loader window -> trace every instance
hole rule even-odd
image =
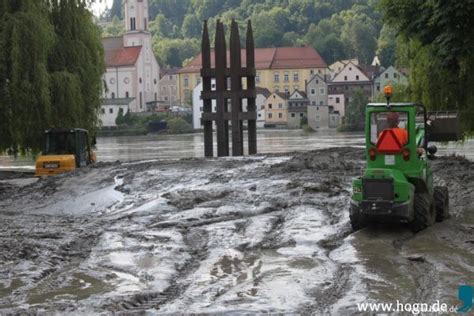
[[[46,142],[45,155],[58,155],[71,154],[75,155],[75,138],[73,133],[48,133],[46,137]]]
[[[383,131],[387,129],[391,129],[396,128],[405,129],[407,132],[406,134],[408,135],[408,116],[406,112],[396,112],[392,111],[390,112],[377,112],[371,113],[370,122],[370,140],[373,145],[377,144],[378,138]],[[398,124],[394,124],[394,117],[398,117]]]

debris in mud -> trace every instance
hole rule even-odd
[[[441,157],[433,162],[434,173],[450,187],[452,218],[415,235],[402,226],[367,228],[352,234],[348,221],[351,180],[361,174],[364,166],[364,150],[352,148],[341,148],[300,153],[276,154],[234,159],[187,159],[172,161],[97,164],[74,173],[27,183],[0,182],[0,313],[73,313],[82,314],[155,312],[160,313],[222,313],[226,312],[251,313],[351,314],[357,312],[357,302],[418,301],[425,299],[441,299],[452,305],[457,304],[457,286],[474,274],[474,250],[472,238],[474,223],[474,191],[473,162],[457,157]]]

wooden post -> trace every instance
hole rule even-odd
[[[215,42],[215,54],[216,86],[216,90],[217,94],[216,99],[216,105],[217,119],[216,123],[217,131],[217,141],[218,145],[217,152],[218,157],[229,155],[229,143],[227,131],[228,123],[225,118],[225,114],[227,106],[227,101],[224,96],[223,92],[227,90],[227,82],[225,73],[227,60],[226,53],[227,55],[226,48],[223,24],[217,19]]]
[[[227,55],[223,23],[218,20],[216,24],[215,46],[214,50],[215,62],[216,67],[212,68],[210,47],[207,23],[204,22],[202,42],[202,64],[201,75],[203,79],[203,90],[201,96],[203,100],[203,111],[202,120],[204,127],[205,156],[210,158],[213,154],[212,133],[212,122],[216,121],[217,137],[217,156],[229,156],[229,145],[228,122],[232,121],[232,156],[240,156],[244,154],[243,127],[243,121],[247,119],[249,128],[249,154],[257,153],[256,134],[256,115],[255,100],[256,96],[255,85],[255,62],[253,37],[250,22],[248,23],[246,53],[247,67],[242,67],[240,40],[238,25],[234,19],[231,24],[230,47],[230,67],[227,69]],[[242,112],[242,98],[247,98],[248,112]],[[247,77],[247,90],[242,89],[242,77]],[[216,79],[216,88],[214,92],[211,88],[212,77]],[[212,113],[212,100],[216,100],[216,112]],[[231,87],[227,85],[227,79],[231,79]],[[230,114],[228,110],[229,102],[231,107]]]
[[[247,26],[246,43],[246,66],[248,70],[255,70],[255,58],[254,45],[253,34],[250,19]],[[256,119],[248,119],[248,146],[250,155],[257,153],[257,144],[256,123]],[[255,74],[251,75],[247,75],[247,89],[254,92],[254,96],[247,99],[247,111],[256,115],[257,109],[256,110]]]
[[[242,91],[242,86],[240,73],[241,67],[241,54],[239,33],[237,23],[232,19],[230,38],[230,59],[231,89],[233,96],[231,100],[232,136],[232,156],[239,156],[243,155],[243,140],[242,136],[243,134],[241,122],[239,116],[242,111],[242,99],[237,97],[238,92]]]
[[[202,38],[202,65],[203,69],[211,69],[211,54],[209,37],[208,32],[207,21],[204,21],[204,24]],[[203,120],[204,132],[204,151],[205,157],[213,157],[213,131],[212,121],[207,120]],[[211,92],[211,76],[203,76],[203,92]],[[203,99],[203,113],[212,113],[212,99]]]

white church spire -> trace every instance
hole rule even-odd
[[[148,22],[149,17],[148,12],[148,0],[124,0],[125,19],[126,29],[127,32],[144,31],[148,31]]]

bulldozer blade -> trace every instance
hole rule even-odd
[[[442,142],[457,141],[463,138],[460,121],[459,117],[459,113],[456,111],[438,111],[434,112],[427,112],[428,126],[428,137],[429,141]]]

